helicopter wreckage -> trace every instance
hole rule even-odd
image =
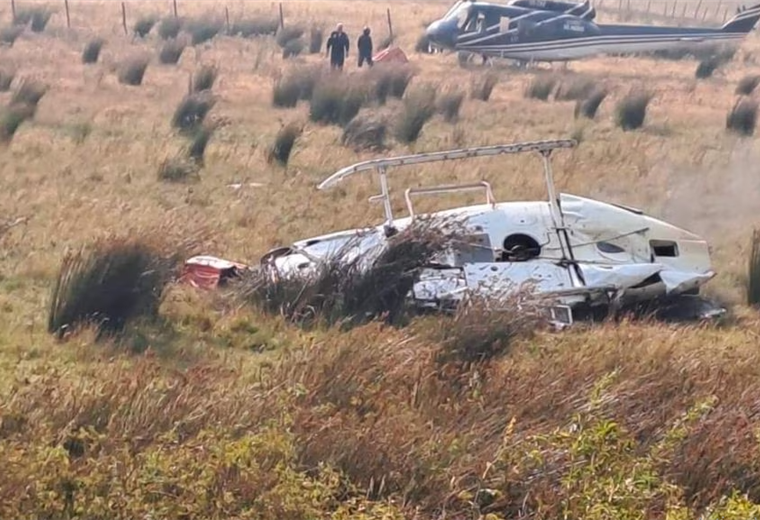
[[[700,236],[631,208],[555,191],[550,159],[555,150],[575,147],[574,140],[550,140],[470,148],[371,160],[345,167],[320,183],[317,189],[326,190],[356,174],[377,171],[381,192],[368,200],[382,203],[386,220],[379,225],[336,232],[302,240],[268,251],[254,267],[209,256],[196,256],[186,261],[182,281],[200,287],[215,287],[247,270],[257,270],[273,277],[306,278],[319,267],[339,256],[342,262],[353,262],[362,257],[361,265],[368,266],[400,233],[426,218],[454,219],[464,228],[464,239],[457,240],[418,270],[406,300],[420,310],[446,311],[455,308],[469,297],[478,296],[510,307],[511,297],[527,288],[531,300],[545,310],[552,322],[566,327],[575,321],[607,315],[616,310],[655,306],[664,319],[689,320],[714,318],[726,311],[698,295],[702,286],[714,277],[708,245]],[[387,171],[394,167],[531,152],[538,154],[542,161],[548,200],[496,202],[489,182],[407,188],[404,194],[409,215],[398,219],[393,213]],[[483,190],[486,202],[427,214],[416,214],[412,200],[414,196],[461,192]]]

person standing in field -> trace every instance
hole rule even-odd
[[[369,28],[365,27],[362,35],[358,39],[357,45],[359,57],[358,60],[358,66],[360,69],[365,61],[370,68],[373,64],[372,57],[373,45]]]
[[[338,23],[335,31],[332,32],[327,42],[327,52],[330,56],[331,68],[335,69],[342,70],[345,59],[348,55],[349,47],[349,39],[347,35],[343,30],[343,23]]]

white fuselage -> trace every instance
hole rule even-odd
[[[633,301],[694,291],[714,276],[707,243],[694,234],[634,210],[576,196],[560,194],[560,206],[571,251],[564,247],[548,202],[509,202],[472,206],[439,212],[433,216],[462,218],[478,245],[450,252],[441,262],[446,268],[427,269],[421,275],[410,296],[419,303],[457,300],[472,291],[497,295],[508,295],[527,287],[536,295],[554,298],[566,305],[589,303],[610,293]],[[349,230],[296,242],[287,254],[273,257],[271,265],[281,273],[307,273],[320,261],[347,244],[351,244],[349,255],[345,259],[381,249],[386,240],[382,226],[357,230]],[[505,244],[509,250],[515,244],[528,245],[533,254],[529,259],[505,257]],[[410,217],[393,222],[399,232],[411,223]]]

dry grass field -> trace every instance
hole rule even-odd
[[[303,52],[286,60],[275,36],[231,36],[229,28],[277,23],[277,4],[266,2],[177,2],[185,24],[179,42],[217,23],[213,39],[184,46],[177,63],[162,63],[160,23],[143,39],[132,34],[140,18],[168,16],[172,2],[128,2],[125,37],[119,2],[71,2],[71,30],[60,5],[41,33],[27,27],[11,45],[0,46],[0,74],[14,79],[0,97],[0,495],[0,519],[204,518],[635,519],[757,518],[760,514],[759,317],[746,304],[750,238],[760,210],[760,151],[755,138],[725,129],[741,78],[760,73],[760,41],[753,32],[733,58],[706,78],[695,78],[698,59],[606,58],[530,70],[459,65],[456,55],[414,52],[424,25],[447,10],[446,2],[283,1],[285,28],[305,27]],[[50,300],[65,252],[113,235],[141,237],[160,247],[254,263],[267,249],[298,238],[379,221],[382,208],[365,203],[378,186],[362,178],[320,193],[315,184],[342,166],[382,155],[568,136],[580,141],[577,149],[555,155],[556,182],[562,191],[635,206],[709,238],[718,275],[707,292],[730,307],[732,318],[721,324],[681,326],[623,321],[552,332],[520,325],[514,317],[479,320],[418,319],[403,329],[372,323],[349,330],[299,327],[221,294],[170,285],[161,303],[159,322],[132,322],[120,336],[101,338],[89,327],[60,340],[47,331]],[[343,145],[341,125],[312,122],[308,99],[290,108],[273,106],[273,90],[293,74],[327,65],[324,54],[309,54],[310,28],[344,23],[353,45],[340,88],[368,88],[382,73],[356,69],[355,42],[364,23],[372,27],[376,46],[387,37],[386,8],[391,8],[396,44],[408,54],[414,74],[402,98],[365,102],[356,118],[374,117],[386,126],[385,153]],[[543,198],[539,159],[528,156],[411,169],[393,177],[392,186],[489,179],[499,200]],[[566,86],[584,79],[607,92],[594,119],[574,118],[575,101],[526,97],[531,83],[555,80]],[[199,70],[210,67],[217,72],[209,95],[215,98],[199,134],[180,131],[171,122]],[[458,116],[446,119],[435,107],[417,139],[405,144],[397,132],[404,112],[433,89],[442,101],[464,94]],[[651,94],[643,126],[626,132],[616,124],[616,105],[632,92]],[[300,128],[286,166],[270,159],[272,147],[281,128]],[[149,59],[139,86],[118,81],[126,62]],[[479,363],[440,356],[457,345],[494,354]],[[17,99],[24,84],[47,86],[34,111]],[[83,63],[82,50],[97,37],[105,42],[95,63]],[[476,200],[461,196],[419,201],[424,209]],[[470,96],[487,76],[498,79],[487,101]],[[201,160],[178,158],[210,135]],[[0,29],[11,30],[10,3],[0,7]],[[35,4],[16,2],[17,14]]]

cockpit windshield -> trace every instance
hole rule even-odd
[[[444,20],[457,20],[457,27],[461,30],[468,22],[471,17],[472,11],[472,7],[469,3],[459,2],[445,15]]]

